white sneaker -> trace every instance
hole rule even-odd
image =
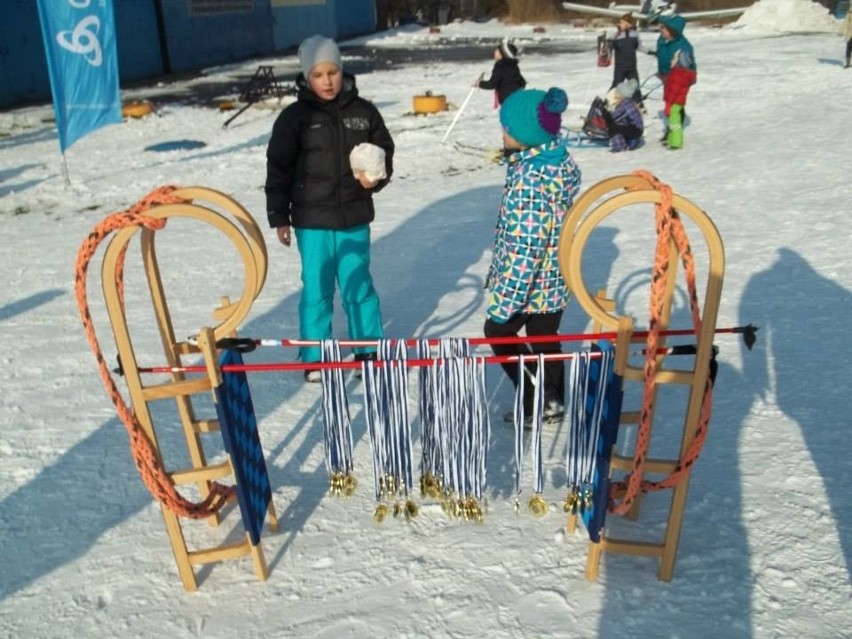
[[[321,374],[320,370],[312,369],[314,370],[304,370],[304,378],[305,382],[310,383],[321,383]]]
[[[544,423],[560,423],[564,416],[564,406],[555,400],[550,400],[544,408],[543,413],[543,419]]]

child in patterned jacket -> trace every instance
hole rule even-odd
[[[568,99],[564,91],[554,87],[546,91],[532,89],[516,91],[501,106],[500,115],[505,147],[514,151],[506,160],[508,168],[496,227],[493,254],[487,284],[489,301],[484,331],[486,337],[517,336],[523,328],[527,336],[556,335],[570,295],[558,265],[558,243],[563,221],[580,187],[581,173],[559,136],[562,114],[567,107]],[[549,422],[562,420],[564,398],[564,360],[552,359],[544,364],[544,421]],[[496,355],[519,355],[561,353],[560,341],[527,344],[493,344],[492,349]],[[524,415],[532,415],[533,384],[525,382]],[[510,363],[501,365],[517,389],[519,382],[518,364]],[[535,379],[536,362],[529,362],[524,366],[531,379]],[[513,420],[510,412],[505,421]]]

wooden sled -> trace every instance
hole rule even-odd
[[[176,486],[194,484],[203,498],[209,494],[211,482],[223,478],[237,480],[236,492],[246,534],[241,542],[189,550],[183,530],[184,521],[161,501],[161,510],[184,588],[190,592],[197,588],[194,566],[250,555],[257,575],[263,581],[268,575],[259,537],[261,525],[257,523],[256,511],[267,518],[271,528],[277,531],[277,520],[268,487],[255,495],[254,509],[247,520],[246,509],[252,487],[240,485],[241,464],[252,463],[252,451],[234,451],[225,434],[226,462],[208,464],[203,447],[203,434],[220,431],[221,420],[227,415],[227,385],[223,379],[217,340],[234,335],[263,286],[267,272],[266,246],[259,228],[249,213],[227,195],[207,188],[182,188],[171,193],[180,203],[156,205],[145,211],[145,216],[157,219],[188,218],[211,226],[224,234],[236,249],[243,266],[245,279],[241,296],[235,303],[224,297],[213,312],[214,327],[201,329],[196,340],[180,340],[176,338],[155,251],[155,232],[139,226],[127,226],[116,232],[106,249],[102,264],[102,284],[106,304],[133,410],[141,426],[162,459],[151,409],[152,401],[171,400],[175,401],[191,463],[191,468],[167,470],[170,479]],[[168,382],[147,384],[141,376],[125,312],[120,273],[129,243],[139,234],[142,260],[165,358],[170,367],[182,367],[184,357],[203,357],[207,372],[206,376],[189,378],[182,372],[172,372]],[[203,394],[213,394],[219,418],[197,418],[192,399]],[[219,514],[208,517],[209,525],[219,525]],[[251,428],[251,424],[233,424],[233,428]],[[261,472],[266,477],[265,462]]]
[[[631,365],[629,361],[630,350],[637,342],[632,317],[618,313],[615,300],[607,299],[605,290],[592,295],[583,280],[582,267],[583,252],[594,229],[611,215],[626,207],[639,204],[656,205],[662,202],[663,196],[652,175],[639,173],[609,178],[594,185],[578,198],[569,212],[560,237],[559,259],[562,272],[577,301],[593,321],[595,331],[617,331],[615,368],[625,384],[646,382],[645,393],[657,394],[664,384],[682,385],[688,387],[688,398],[684,413],[679,457],[675,459],[646,459],[639,470],[640,475],[666,475],[683,466],[687,449],[696,437],[713,357],[713,340],[722,287],[724,268],[724,251],[719,233],[708,215],[689,200],[676,194],[671,195],[672,208],[682,217],[687,218],[698,227],[706,244],[708,256],[700,329],[695,333],[696,351],[690,366],[683,368],[667,365],[666,355],[658,355],[656,372],[649,385],[645,377],[645,368]],[[616,539],[608,535],[605,525],[599,542],[589,542],[586,575],[589,580],[597,579],[602,553],[607,552],[656,557],[660,560],[658,578],[669,582],[673,574],[690,478],[689,471],[674,487],[663,539],[657,543],[628,539]],[[662,314],[658,321],[661,331],[669,327],[677,281],[680,256],[673,242],[669,240],[671,250],[665,275]],[[609,471],[628,472],[634,468],[634,457],[616,454],[613,449]],[[639,423],[640,412],[622,410],[619,422],[622,427]],[[626,515],[630,519],[638,518],[641,500],[637,498]],[[569,531],[576,525],[576,517],[570,516]],[[651,424],[656,415],[651,411]]]

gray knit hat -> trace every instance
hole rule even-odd
[[[340,51],[335,41],[320,35],[314,35],[304,40],[301,44],[298,50],[298,55],[301,71],[306,78],[308,77],[312,68],[318,64],[325,62],[330,62],[335,64],[338,68],[342,70],[342,63]]]

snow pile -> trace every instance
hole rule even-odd
[[[827,8],[811,0],[760,0],[747,9],[736,22],[732,23],[729,27],[755,33],[803,33],[838,32],[838,20],[831,15]]]

